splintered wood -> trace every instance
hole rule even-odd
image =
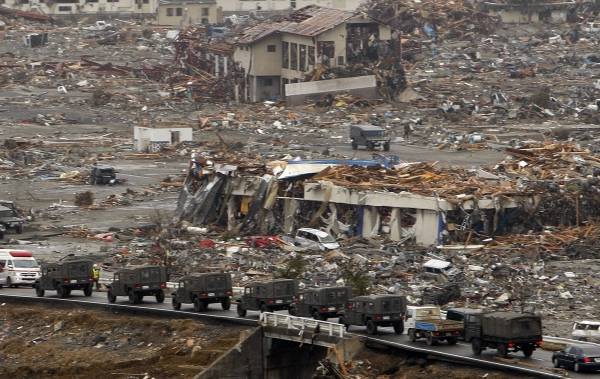
[[[363,167],[351,166],[331,167],[323,171],[314,178],[318,181],[323,180],[346,188],[380,190],[395,192],[409,192],[429,196],[447,197],[461,195],[488,196],[515,194],[516,191],[512,183],[501,183],[495,180],[487,180],[477,177],[476,173],[461,169],[439,169],[435,167],[435,163],[416,163],[403,165],[393,169],[387,169],[379,167]]]

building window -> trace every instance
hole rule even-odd
[[[338,56],[337,63],[337,65],[344,65],[344,57],[342,56]]]
[[[290,69],[293,70],[298,70],[298,45],[295,43],[290,43]]]
[[[271,78],[264,78],[263,81],[264,86],[268,86],[269,87],[273,86],[273,79]]]
[[[209,20],[206,18],[202,18],[201,21],[202,24],[205,25],[209,24]]]
[[[143,4],[149,4],[149,0],[142,0]]]
[[[303,72],[307,71],[306,62],[306,57],[307,59],[306,52],[307,46],[300,43],[299,48],[299,71]]]
[[[290,7],[293,9],[297,8],[296,7],[296,0],[290,0]]]
[[[58,9],[59,12],[71,12],[72,8],[73,7],[67,6],[59,6]]]
[[[176,16],[182,16],[183,14],[183,9],[181,8],[176,8]]]
[[[334,59],[335,45],[334,41],[319,41],[317,46],[318,52],[319,63],[329,64],[330,60]]]
[[[308,64],[310,67],[314,67],[315,63],[315,51],[314,46],[308,46]]]
[[[202,16],[209,16],[209,8],[202,8]]]
[[[282,68],[288,69],[289,67],[289,43],[287,42],[282,42]]]
[[[20,0],[19,3],[22,4],[29,4],[29,0]]]
[[[85,0],[86,3],[97,3],[100,1],[98,0]]]
[[[276,52],[276,45],[267,45],[267,52]]]

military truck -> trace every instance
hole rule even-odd
[[[113,167],[107,166],[95,166],[92,167],[88,181],[89,184],[94,185],[98,184],[102,185],[107,184],[114,184],[117,182],[116,175],[117,171]]]
[[[497,349],[499,356],[507,357],[508,352],[515,352],[522,351],[525,357],[530,357],[535,349],[540,346],[542,339],[542,325],[540,316],[530,313],[504,312],[499,311],[479,314],[465,314],[465,341],[471,343],[472,348],[474,355],[480,355],[482,351],[488,348],[492,348]]]
[[[43,264],[41,270],[41,277],[35,282],[33,286],[38,297],[43,297],[46,290],[55,290],[62,299],[70,296],[72,290],[82,290],[85,296],[92,296],[93,277],[92,272],[93,262],[86,258],[74,256],[69,256],[56,263]]]
[[[139,266],[141,267],[128,268],[122,269],[114,273],[113,282],[107,286],[107,298],[110,303],[115,303],[118,296],[128,296],[130,304],[140,304],[143,300],[144,296],[155,296],[157,302],[160,303],[164,302],[165,296],[164,291],[168,277],[165,266]]]
[[[0,200],[0,226],[6,230],[13,229],[16,233],[21,234],[23,231],[26,220],[19,211],[16,207],[14,203],[11,201]]]
[[[229,310],[231,305],[232,286],[231,275],[224,273],[202,273],[183,277],[178,281],[177,288],[172,294],[172,305],[175,310],[180,310],[182,303],[192,303],[196,312],[205,311],[208,305],[212,303],[221,303],[222,310]]]
[[[237,315],[244,318],[248,310],[264,312],[272,312],[278,310],[289,310],[295,301],[298,294],[298,284],[296,280],[290,279],[275,279],[270,281],[258,282],[253,282],[244,286],[244,291],[237,301]]]
[[[441,316],[441,312],[439,306],[409,306],[407,310],[406,322],[406,326],[409,338],[413,342],[420,338],[425,338],[428,346],[436,345],[440,341],[445,341],[450,345],[456,344],[464,329],[463,322],[459,321],[444,319]]]
[[[395,334],[402,334],[404,327],[404,320],[407,310],[407,302],[405,296],[395,295],[370,295],[354,297],[348,301],[342,314],[339,319],[339,323],[344,325],[348,329],[350,325],[367,326],[367,333],[372,335],[377,334],[378,327],[393,327]]]
[[[352,297],[350,287],[325,287],[321,288],[309,288],[299,293],[297,302],[290,307],[289,314],[302,317],[312,317],[317,320],[327,320],[328,318],[339,317],[340,313],[343,309],[348,299]]]
[[[385,129],[379,126],[364,124],[366,125],[352,125],[350,128],[350,136],[352,149],[357,150],[361,146],[365,146],[367,150],[373,150],[377,147],[381,147],[385,151],[390,151],[390,137],[386,133]]]

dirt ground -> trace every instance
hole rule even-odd
[[[208,324],[189,319],[171,320],[113,314],[105,312],[67,309],[48,309],[41,306],[2,304],[0,308],[0,377],[16,379],[45,378],[67,379],[78,378],[94,379],[99,378],[191,378],[238,342],[241,333],[245,328],[240,326]]]

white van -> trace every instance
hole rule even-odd
[[[581,341],[600,342],[600,321],[587,321],[576,321],[573,326],[572,333],[572,338]]]
[[[11,287],[25,284],[29,285],[33,285],[35,281],[40,278],[40,266],[34,258],[31,252],[23,250],[0,249],[0,286],[5,285]]]

